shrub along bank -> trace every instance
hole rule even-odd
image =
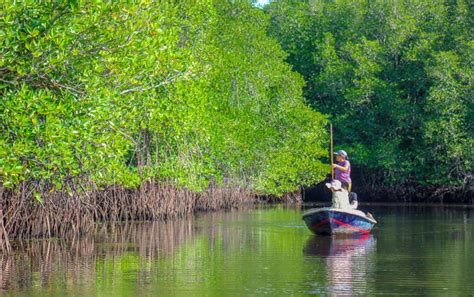
[[[61,236],[68,230],[87,230],[93,221],[108,219],[148,219],[187,213],[196,208],[211,208],[230,205],[243,198],[242,194],[279,196],[318,181],[328,169],[320,160],[326,152],[326,117],[307,106],[302,95],[303,80],[284,60],[286,55],[275,40],[267,36],[268,16],[247,1],[206,1],[195,3],[162,1],[137,3],[103,3],[86,1],[49,2],[25,1],[6,1],[1,4],[0,25],[0,171],[0,220],[3,240],[8,236],[23,237],[42,235]],[[228,189],[237,189],[237,195],[225,194]]]

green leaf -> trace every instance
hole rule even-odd
[[[41,203],[42,205],[43,203],[42,195],[38,192],[35,192],[34,195],[35,198],[37,202]]]

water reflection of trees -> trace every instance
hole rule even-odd
[[[372,281],[370,276],[375,269],[373,259],[369,256],[374,253],[376,249],[376,239],[371,235],[348,237],[343,238],[331,237],[313,236],[308,239],[304,249],[304,255],[318,257],[324,260],[326,268],[326,281],[324,291],[331,295],[359,295],[368,293],[368,283]]]
[[[69,285],[86,284],[95,281],[98,267],[98,263],[103,263],[110,259],[114,259],[131,251],[137,259],[136,266],[141,266],[140,262],[157,259],[162,255],[171,254],[186,240],[193,238],[196,231],[192,223],[192,218],[173,221],[161,222],[138,222],[110,224],[104,224],[96,227],[94,235],[68,241],[58,240],[45,240],[23,241],[15,243],[15,252],[11,255],[0,255],[0,290],[20,290],[34,286],[49,287],[59,282],[63,285]]]
[[[35,287],[46,289],[61,286],[77,288],[83,286],[89,286],[92,292],[97,279],[103,279],[116,281],[121,278],[120,273],[125,273],[119,266],[127,265],[129,270],[139,274],[137,282],[143,281],[164,272],[158,262],[163,259],[175,254],[178,249],[186,248],[186,242],[194,243],[201,233],[206,236],[199,239],[206,241],[210,247],[218,246],[224,250],[236,248],[243,242],[257,247],[261,241],[256,242],[258,235],[246,228],[228,228],[231,224],[237,225],[248,220],[254,213],[241,211],[208,213],[178,220],[148,222],[106,223],[97,225],[92,235],[70,240],[43,240],[19,241],[14,243],[14,253],[10,255],[0,254],[0,267],[3,271],[0,275],[0,291],[23,291]],[[191,265],[193,261],[189,261],[186,265]]]

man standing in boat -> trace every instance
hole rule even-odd
[[[346,183],[348,186],[348,192],[351,192],[352,187],[352,183],[350,175],[351,171],[351,165],[348,159],[348,155],[346,151],[342,150],[340,150],[335,153],[336,155],[336,159],[337,163],[333,165],[335,175],[335,179],[340,181],[342,183]]]

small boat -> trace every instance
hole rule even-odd
[[[369,234],[374,225],[378,222],[374,219],[366,216],[363,212],[358,210],[333,208],[314,208],[316,209],[311,209],[303,213],[303,219],[310,230],[314,233],[318,235],[347,234],[345,235],[354,234]]]

